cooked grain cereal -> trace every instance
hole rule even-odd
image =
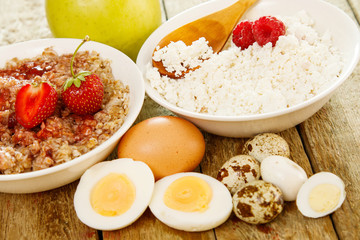
[[[71,113],[61,101],[61,88],[66,79],[70,77],[70,61],[72,54],[59,55],[51,48],[46,48],[42,54],[31,59],[11,59],[0,72],[0,173],[9,174],[26,172],[43,169],[69,161],[88,152],[108,139],[123,123],[128,112],[129,88],[119,80],[114,79],[109,61],[101,58],[98,53],[85,51],[77,53],[74,63],[74,72],[89,71],[98,75],[104,84],[104,96],[101,109],[96,114],[85,116],[79,116]],[[53,85],[58,93],[59,100],[54,114],[38,126],[29,130],[17,123],[15,119],[15,102],[17,93],[21,87],[29,83],[47,81]]]

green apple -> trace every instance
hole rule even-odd
[[[142,45],[146,39],[161,23],[161,10],[159,0],[45,0],[45,5],[47,20],[51,31],[54,37],[69,38],[78,38],[82,39],[87,35],[93,40],[109,45],[118,49],[135,61],[138,53]]]

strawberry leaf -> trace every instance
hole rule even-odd
[[[91,72],[87,71],[83,71],[79,73],[76,75],[76,77],[82,79],[80,80],[85,81],[85,79],[84,77],[91,75]],[[83,78],[84,80],[82,80]]]
[[[74,79],[74,85],[78,88],[79,88],[81,84],[81,81],[78,77]]]
[[[83,75],[79,75],[78,77],[77,75],[77,79],[82,80],[80,81],[85,81],[85,77]]]
[[[73,84],[74,80],[74,79],[75,78],[71,77],[67,79],[64,85],[64,90],[65,92],[67,88],[68,89]]]
[[[71,77],[67,79],[64,85],[64,91],[70,87],[71,87],[73,83],[77,88],[79,88],[81,84],[81,81],[86,81],[85,77],[91,75],[91,72],[85,71],[78,73],[75,77]]]

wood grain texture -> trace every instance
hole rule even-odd
[[[347,196],[343,206],[331,216],[338,234],[341,239],[360,239],[360,173],[359,169],[360,155],[360,140],[358,137],[360,133],[360,113],[359,104],[360,76],[359,65],[356,70],[331,99],[329,103],[312,117],[300,125],[301,135],[303,136],[306,149],[315,172],[324,171],[332,172],[341,177],[345,183]],[[352,99],[358,99],[355,103]]]
[[[0,233],[0,239],[76,239],[90,239],[94,240],[98,239],[98,235],[97,231],[86,226],[77,219],[73,204],[73,196],[77,182],[65,186],[51,191],[29,194],[10,194],[0,193],[1,218]]]
[[[286,202],[283,212],[273,221],[267,224],[261,225],[253,225],[240,221],[233,213],[226,223],[215,229],[217,239],[290,239],[315,239],[320,236],[324,239],[337,239],[336,233],[332,225],[330,217],[326,217],[319,219],[311,219],[303,217],[297,209],[295,202]],[[242,149],[246,139],[223,138],[209,134],[205,134],[207,141],[207,148],[205,158],[201,164],[201,168],[202,172],[216,178],[217,172],[225,161],[234,156],[242,153]],[[291,159],[304,168],[308,176],[312,175],[312,169],[303,147],[302,142],[296,128],[292,128],[279,134],[290,144],[291,155]]]
[[[341,208],[332,215],[318,219],[304,218],[297,209],[295,202],[286,202],[284,211],[271,223],[256,226],[244,223],[236,218],[234,214],[221,226],[213,230],[197,233],[192,233],[176,230],[168,227],[155,218],[149,209],[134,223],[128,227],[117,231],[98,231],[88,227],[78,220],[73,205],[73,197],[78,181],[57,189],[40,193],[28,194],[10,194],[0,193],[0,239],[88,239],[92,240],[129,239],[202,239],[206,240],[251,239],[360,239],[360,106],[360,63],[354,71],[326,105],[312,117],[298,126],[279,133],[290,144],[291,158],[305,169],[308,176],[320,171],[329,171],[335,173],[343,179],[346,185],[347,198]],[[242,147],[247,139],[225,138],[203,132],[206,142],[206,152],[202,163],[196,170],[215,177],[218,170],[225,161],[235,155],[241,154]],[[178,13],[208,0],[162,0],[164,17],[170,18]],[[135,124],[150,117],[173,114],[165,109],[146,96],[143,108]],[[360,17],[360,2],[356,0],[326,0],[345,11],[358,24]],[[35,38],[46,37],[49,33],[49,28],[34,32],[34,36],[28,35],[16,39],[29,40]],[[1,4],[14,4],[8,0],[0,0],[0,9],[5,14]],[[0,44],[2,39],[10,42],[10,37],[0,36]],[[112,152],[108,159],[116,159],[116,152]],[[43,18],[38,29],[46,25]],[[22,0],[28,6],[32,0]],[[36,0],[35,6],[41,6],[40,0]],[[13,9],[11,14],[21,14],[21,11],[15,13]],[[27,26],[25,23],[17,26]],[[26,18],[29,22],[32,18]]]
[[[194,233],[176,230],[169,227],[162,223],[154,217],[150,210],[148,208],[140,219],[130,226],[126,228],[120,230],[108,232],[103,232],[103,239],[111,240],[114,239],[130,239],[155,240],[159,239],[172,240],[179,240],[183,239],[196,240],[198,239],[215,240],[215,236],[212,230],[201,232]]]
[[[358,23],[360,23],[360,1],[358,0],[349,0],[349,2],[351,9],[356,17]]]

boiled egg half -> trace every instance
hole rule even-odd
[[[154,177],[150,168],[145,163],[126,158],[101,162],[88,169],[82,176],[76,190],[74,197],[74,205],[77,216],[83,223],[95,229],[104,230],[113,230],[125,227],[136,221],[143,213],[149,205],[152,195],[154,187]]]
[[[335,211],[341,206],[345,199],[346,194],[344,182],[340,178],[334,174],[329,172],[319,172],[310,177],[301,187],[297,195],[296,203],[299,210],[304,216],[313,218],[317,218],[325,216]]]
[[[184,173],[179,173],[168,176],[161,179],[156,182],[152,199],[149,206],[151,211],[155,216],[159,220],[170,227],[180,230],[193,232],[198,231],[205,231],[217,227],[226,221],[232,212],[232,198],[230,193],[224,184],[214,178],[204,174],[193,172],[188,172]]]

